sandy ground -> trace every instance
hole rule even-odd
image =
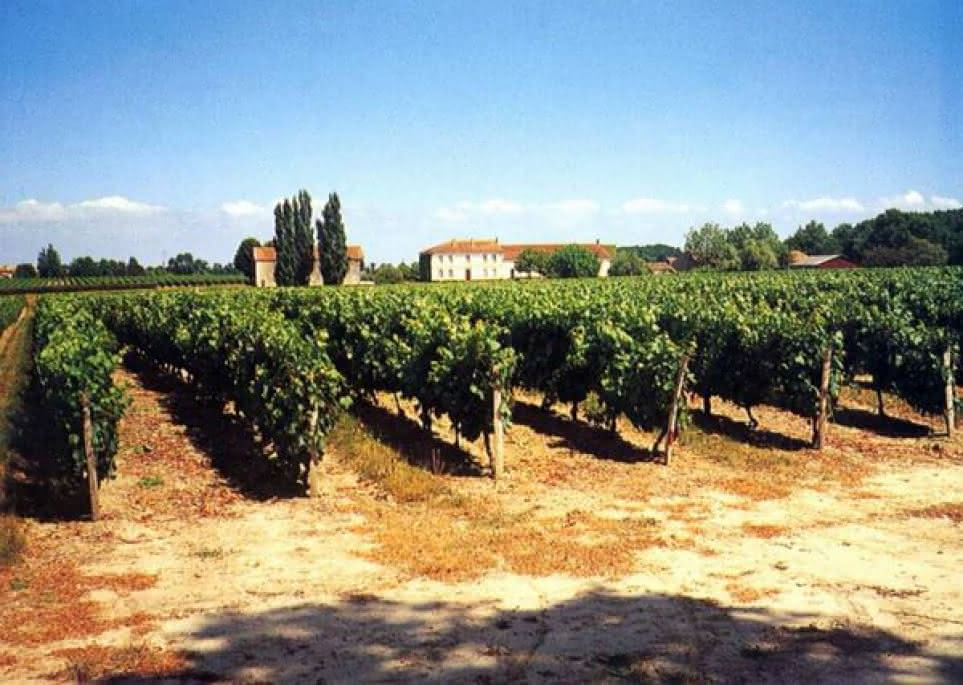
[[[817,458],[808,450],[753,446],[772,460],[755,467],[711,452],[731,442],[687,440],[670,468],[646,461],[601,458],[580,433],[548,438],[553,422],[516,422],[507,446],[508,479],[496,484],[481,476],[432,475],[461,498],[484,498],[513,521],[507,531],[551,530],[546,546],[578,536],[580,546],[630,560],[630,568],[613,573],[519,573],[540,565],[506,554],[492,562],[479,541],[477,569],[470,573],[420,572],[417,543],[407,560],[385,559],[383,540],[407,521],[428,550],[435,515],[440,536],[461,528],[469,558],[477,519],[458,517],[432,503],[403,506],[354,474],[334,451],[324,463],[324,489],[319,497],[271,497],[211,467],[212,453],[232,451],[231,441],[199,435],[166,388],[145,387],[140,377],[122,371],[135,399],[122,427],[118,477],[102,486],[103,521],[95,523],[38,518],[28,521],[29,551],[22,565],[0,572],[0,681],[68,681],[85,678],[214,682],[848,682],[963,683],[963,441],[930,436],[886,437],[860,427],[835,427],[829,455]],[[605,520],[639,522],[658,531],[658,543],[622,550],[620,528],[603,525]],[[784,478],[767,489],[756,489],[764,470],[787,464]],[[785,418],[779,432],[803,437],[805,422]],[[856,464],[864,451],[870,464],[836,473],[831,464]],[[778,411],[760,411],[764,427],[777,424]]]

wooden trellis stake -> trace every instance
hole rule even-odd
[[[90,406],[87,396],[83,394],[81,398],[83,417],[83,441],[88,479],[91,517],[91,521],[98,521],[100,512],[99,507],[98,482],[96,464],[96,458],[94,453],[92,437],[93,433]]]
[[[831,345],[825,351],[822,363],[818,410],[814,428],[813,445],[814,449],[822,449],[824,443],[829,409],[829,390],[833,352]]]
[[[502,398],[500,389],[495,388],[493,392],[493,413],[494,435],[494,447],[492,455],[492,472],[493,478],[497,480],[503,475],[504,469],[504,427],[501,412],[501,408]]]
[[[685,377],[690,356],[686,354],[682,356],[674,387],[673,397],[666,429],[666,438],[665,461],[666,465],[670,465],[673,444],[678,436],[678,432],[677,428],[679,404],[681,400],[684,386]]]
[[[953,437],[955,430],[955,395],[954,380],[953,357],[953,345],[949,344],[943,356],[943,363],[945,378],[945,405],[944,416],[947,428],[947,437]]]

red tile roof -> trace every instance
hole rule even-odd
[[[475,240],[477,239],[459,240],[453,240],[430,247],[421,252],[422,255],[465,253],[501,252],[501,247],[497,240],[489,239]]]
[[[566,246],[566,244],[507,244],[502,246],[503,259],[511,261],[515,261],[524,250],[529,249],[537,252],[552,253],[556,252]],[[611,259],[614,251],[614,246],[603,245],[597,243],[577,244],[577,245],[593,253],[600,259]]]
[[[421,255],[495,253],[502,254],[504,259],[514,261],[524,250],[529,249],[540,252],[553,253],[567,245],[562,243],[554,244],[543,243],[533,244],[501,244],[495,239],[454,239],[449,241],[432,246],[422,251]],[[614,246],[604,245],[597,243],[579,244],[579,246],[591,252],[601,259],[611,259],[614,252]]]
[[[347,245],[347,256],[349,260],[356,260],[363,261],[364,257],[363,248],[359,245]]]

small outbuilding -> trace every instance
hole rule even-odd
[[[789,268],[828,269],[834,269],[857,268],[856,264],[837,254],[833,255],[806,255],[795,250],[794,253],[790,253],[789,262]]]
[[[662,261],[664,262],[647,262],[646,267],[650,273],[658,275],[659,274],[669,274],[676,273],[676,270],[670,263]]]

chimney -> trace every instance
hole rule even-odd
[[[597,238],[596,241],[596,245],[599,245],[600,243],[600,239]]]

